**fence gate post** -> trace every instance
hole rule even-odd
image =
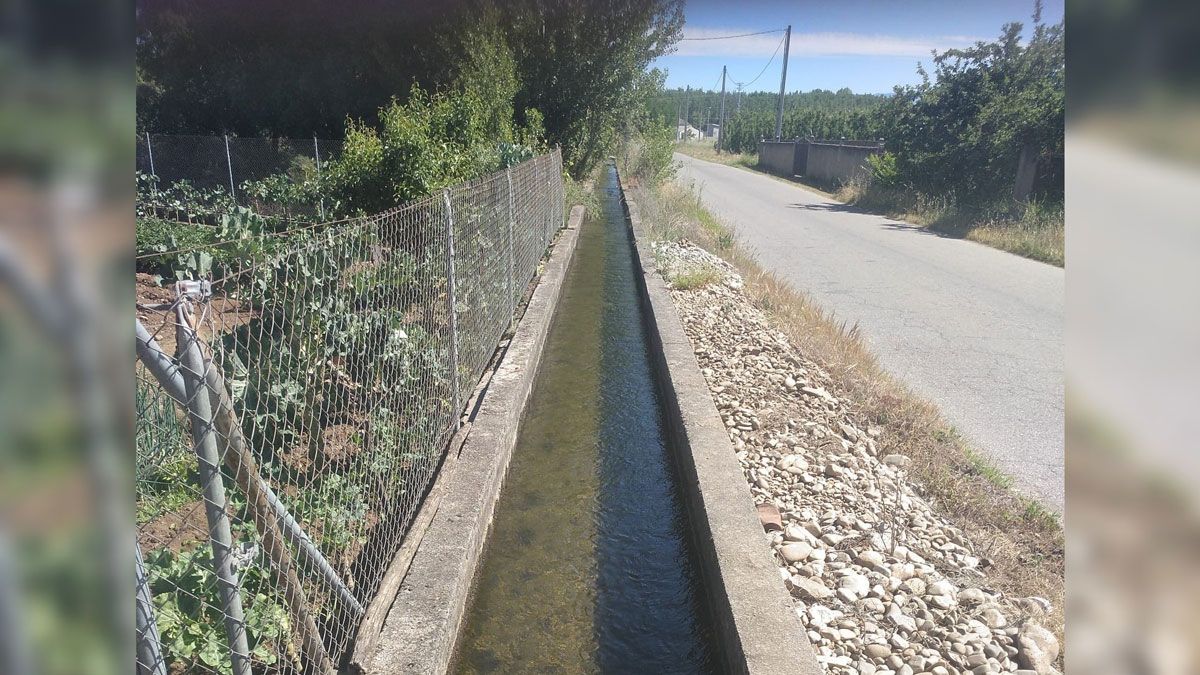
[[[148,131],[145,134],[146,144],[151,176],[151,185],[152,195],[157,196],[157,184],[158,180],[154,160],[150,135]]]
[[[447,300],[448,306],[448,316],[450,331],[450,368],[452,387],[453,430],[459,429],[461,410],[460,406],[458,362],[458,345],[456,307],[456,293],[453,213],[450,196],[450,190],[443,192],[446,215],[446,240],[448,284]]]
[[[224,139],[225,147],[231,192],[231,197],[236,203],[236,190],[234,181],[228,135],[224,135]]]
[[[511,173],[511,168],[506,168],[505,172],[508,190],[508,230],[507,237],[508,259],[508,277],[507,282],[509,305],[510,328],[514,324],[515,318],[514,278],[516,274],[513,241],[515,210]]]
[[[314,153],[317,178],[319,184],[321,179],[321,161],[319,153],[319,146],[317,138],[315,134],[313,138],[314,146]],[[325,218],[323,206],[323,190],[321,190],[322,195],[319,201],[319,213],[322,220]]]
[[[187,398],[186,405],[191,421],[192,436],[196,451],[213,554],[213,567],[218,580],[218,591],[230,648],[232,670],[235,675],[251,675],[250,655],[238,580],[233,568],[232,537],[220,467],[221,463],[217,447],[210,400],[205,379],[205,362],[196,335],[190,328],[184,303],[179,303],[176,308],[176,336]]]
[[[135,605],[136,623],[136,671],[138,675],[166,675],[165,661],[162,655],[160,637],[154,617],[151,591],[140,548],[135,539],[136,583]]]

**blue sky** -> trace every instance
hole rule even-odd
[[[812,0],[725,2],[691,0],[686,4],[684,38],[748,33],[793,26],[787,77],[787,91],[850,88],[858,93],[888,93],[895,85],[919,82],[916,67],[918,61],[930,66],[929,50],[968,46],[978,39],[995,39],[1006,22],[1019,21],[1030,26],[1034,0],[849,0],[817,2]],[[763,73],[746,91],[778,91],[782,53],[782,32],[725,40],[685,40],[678,43],[676,53],[660,58],[653,65],[668,71],[667,87],[718,88],[722,65],[729,67],[729,89],[735,89],[734,82],[748,82]],[[1063,0],[1046,0],[1042,19],[1055,24],[1063,18]]]

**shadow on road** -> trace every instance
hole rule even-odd
[[[819,211],[831,213],[850,213],[871,216],[879,220],[874,222],[886,229],[913,232],[921,234],[935,236],[940,238],[963,239],[966,232],[962,229],[940,228],[935,225],[927,226],[916,225],[893,219],[863,208],[838,202],[822,202],[818,203],[796,203],[788,204],[789,208],[808,211]]]

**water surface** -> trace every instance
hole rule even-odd
[[[602,180],[602,217],[584,220],[574,262],[567,278],[501,496],[453,670],[459,673],[580,673],[701,673],[715,670],[712,637],[703,613],[703,600],[687,539],[687,524],[676,486],[646,343],[630,239],[611,166]]]

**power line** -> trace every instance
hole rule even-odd
[[[750,85],[757,81],[766,71],[770,66],[776,56],[778,55],[779,49],[783,46],[784,40],[781,39],[770,59],[764,67],[756,77],[748,82],[743,83],[739,82],[737,83],[739,88]]]
[[[783,32],[786,29],[776,29],[750,33],[730,35],[720,36],[680,38],[680,41],[702,41],[727,39],[751,36]]]

